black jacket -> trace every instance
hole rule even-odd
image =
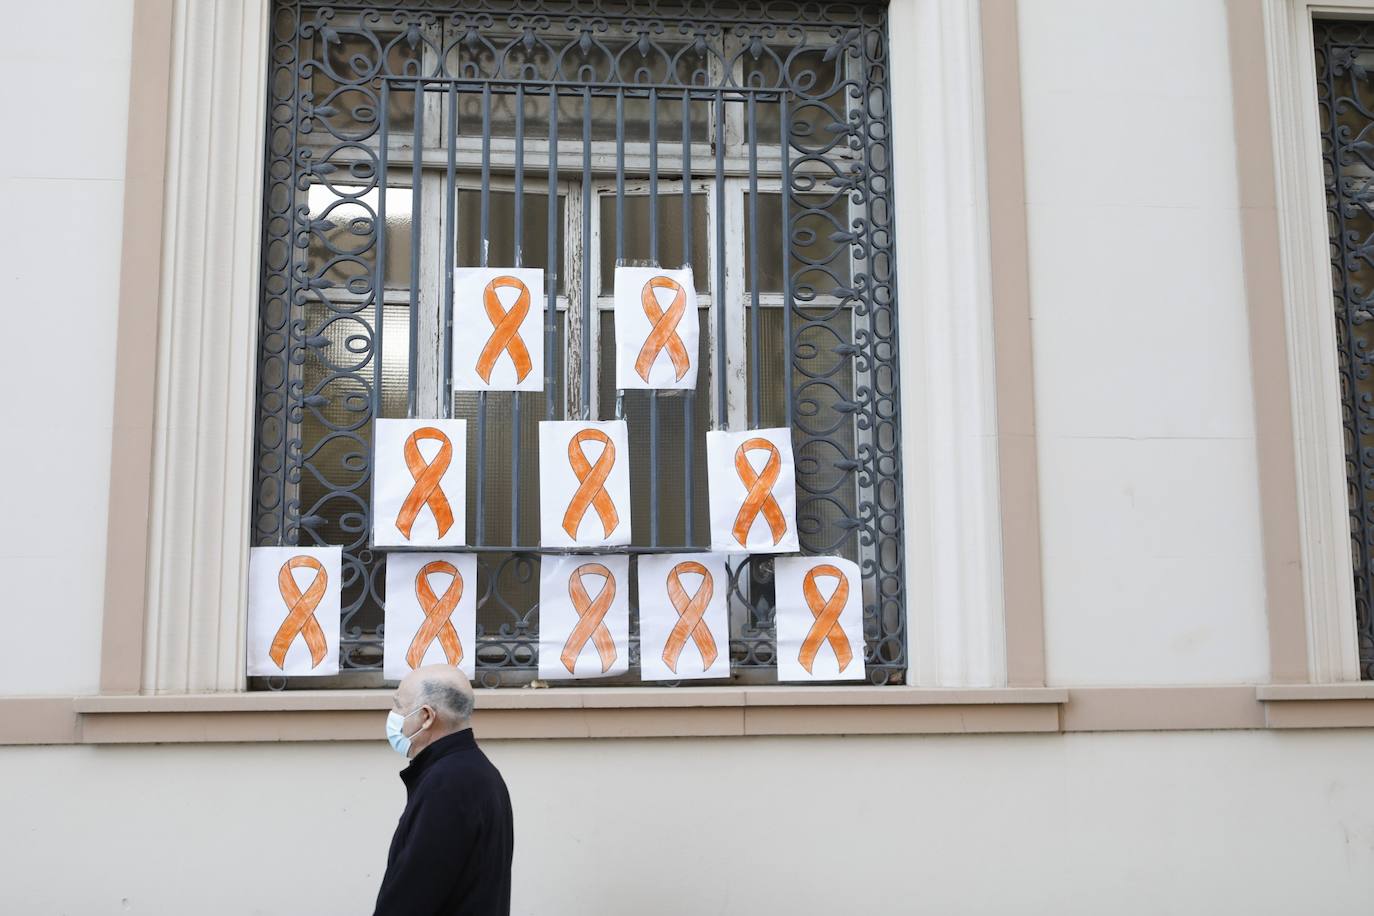
[[[400,774],[407,790],[407,802],[392,841],[375,911],[376,916],[506,916],[510,910],[511,867],[513,850],[513,819],[510,798],[501,775],[477,746],[470,729],[441,738],[420,752]]]

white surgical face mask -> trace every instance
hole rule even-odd
[[[395,751],[408,758],[411,745],[411,737],[403,735],[403,727],[406,720],[425,707],[421,706],[403,716],[394,710],[389,712],[386,722],[386,734],[389,742]]]

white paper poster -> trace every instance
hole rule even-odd
[[[539,615],[539,677],[546,680],[607,677],[625,673],[629,666],[629,558],[625,555],[610,556],[587,556],[543,557],[541,561]]]
[[[838,557],[788,557],[775,560],[777,664],[779,681],[814,681],[861,680],[865,675],[861,572],[856,564]]]
[[[373,544],[379,546],[460,546],[466,543],[466,421],[461,419],[377,419],[374,425]]]
[[[341,612],[341,547],[257,547],[250,549],[247,630],[247,675],[252,676],[294,675],[321,676],[338,674]]]
[[[477,561],[474,554],[395,552],[387,555],[384,630],[384,678],[397,681],[416,668],[432,664],[453,664],[470,677],[474,675],[476,648]]]
[[[584,547],[628,545],[631,539],[628,433],[625,421],[545,421],[540,423],[540,484],[541,546]]]
[[[487,268],[455,268],[452,347],[453,360],[452,385],[454,390],[542,391],[544,384],[544,270],[535,268]]]
[[[648,681],[729,677],[728,577],[725,558],[718,554],[643,555],[637,559],[641,678]]]
[[[647,267],[615,267],[614,310],[616,353],[616,387],[622,389],[695,389],[700,356],[697,300],[691,267],[675,270]]]
[[[737,432],[711,431],[706,433],[712,551],[783,553],[798,550],[794,464],[790,428],[772,428]]]

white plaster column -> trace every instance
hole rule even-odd
[[[927,686],[995,686],[1007,683],[998,485],[993,337],[979,3],[962,0],[894,0],[889,10],[899,281],[899,313],[909,647],[912,684]]]
[[[266,62],[270,0],[178,0],[175,13],[158,350],[158,367],[143,688],[147,693],[239,690],[244,684],[242,642],[251,480]]]

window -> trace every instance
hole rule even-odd
[[[1374,21],[1315,21],[1318,110],[1322,129],[1322,151],[1344,431],[1347,488],[1361,678],[1374,680],[1374,619],[1370,618],[1374,586],[1370,565],[1374,560],[1374,406],[1374,376],[1371,372],[1371,320],[1374,316],[1374,192],[1374,149],[1368,141],[1374,125]]]
[[[541,419],[623,417],[630,425],[634,552],[704,549],[707,543],[705,438],[707,429],[791,425],[796,450],[799,530],[804,553],[842,554],[862,567],[867,664],[874,683],[901,683],[906,667],[893,245],[888,130],[885,9],[882,5],[537,3],[403,4],[387,12],[313,3],[280,4],[274,12],[267,149],[253,544],[340,544],[344,549],[343,684],[380,684],[384,555],[369,546],[370,428],[375,416],[455,416],[469,419],[469,548],[479,554],[478,676],[484,686],[527,683],[534,675],[538,620],[537,435]],[[538,266],[546,271],[548,377],[543,392],[477,394],[451,391],[452,269],[483,264]],[[704,369],[694,393],[618,391],[614,388],[611,277],[616,264],[645,262],[695,268]],[[732,670],[743,683],[773,681],[771,558],[731,559]],[[253,686],[299,686],[276,678]]]

